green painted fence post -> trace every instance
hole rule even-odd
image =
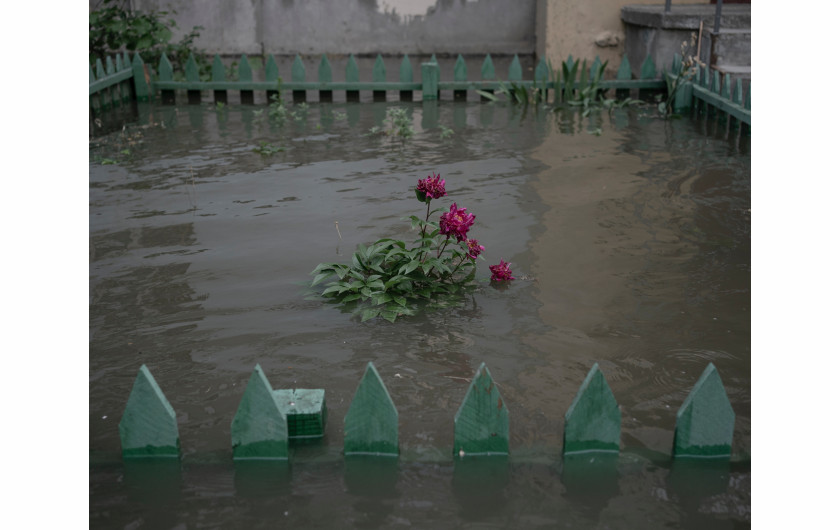
[[[170,82],[174,80],[173,67],[165,54],[162,54],[159,64],[158,71],[158,77],[159,81],[163,81]],[[161,102],[165,105],[175,105],[175,91],[170,89],[161,90]]]
[[[214,57],[211,67],[211,82],[226,82],[226,71],[219,55],[217,53]],[[227,102],[227,91],[224,89],[214,89],[214,102],[226,104]]]
[[[735,82],[735,88],[732,99],[735,104],[739,106],[743,107],[743,88],[742,79],[738,78]]]
[[[277,101],[281,101],[282,97],[279,90],[281,79],[280,81],[279,69],[273,55],[268,55],[265,66],[265,81],[277,83],[278,89],[270,89],[266,91],[266,100],[269,105],[273,102],[273,98],[276,94]]]
[[[507,455],[509,451],[509,427],[508,410],[497,387],[484,363],[481,363],[468,389],[465,397],[455,417],[453,454],[457,456],[484,455]]]
[[[134,58],[132,62],[135,96],[138,100],[147,101],[151,99],[150,77],[146,67],[139,54],[135,54]]]
[[[105,77],[106,73],[101,59],[97,57],[96,64],[96,75],[97,79],[101,79]],[[102,91],[99,91],[98,97],[99,101],[100,109],[104,109],[108,107],[108,105],[105,99]]]
[[[283,413],[281,406],[261,368],[258,363],[252,373],[231,425],[233,455],[233,459],[266,459],[287,460],[289,444],[287,418]]]
[[[410,59],[406,53],[401,61],[399,80],[404,83],[413,83],[413,73]],[[400,90],[400,101],[413,101],[413,90]]]
[[[517,82],[522,80],[522,68],[520,62],[518,58],[518,54],[515,54],[512,60],[508,70],[508,81],[517,81]]]
[[[623,57],[618,69],[616,77],[617,80],[632,80],[632,70],[626,53]],[[617,99],[622,100],[630,97],[630,89],[616,89],[615,93]]]
[[[373,68],[372,80],[374,84],[386,82],[386,68],[381,54],[378,54],[375,61]],[[373,101],[386,101],[386,90],[373,90]]]
[[[305,67],[299,55],[296,55],[291,68],[291,81],[294,83],[305,82]],[[306,90],[292,90],[292,97],[293,103],[302,103],[306,101]]]
[[[197,63],[193,54],[191,52],[185,65],[185,78],[188,83],[196,83],[200,81],[199,71]],[[194,89],[187,89],[188,104],[192,105],[201,104],[201,91]]]
[[[434,100],[438,99],[439,67],[436,62],[429,62],[425,63],[422,63],[421,67],[423,94],[423,100]]]
[[[124,102],[126,102],[135,99],[132,97],[133,91],[133,83],[131,78],[128,78],[121,83],[121,95]],[[131,69],[131,62],[127,53],[124,51],[121,57],[122,70]]]
[[[238,81],[242,83],[251,83],[253,80],[252,70],[247,56],[243,53],[241,56],[238,67]],[[254,101],[254,94],[253,90],[248,89],[244,90],[240,90],[240,104],[253,105]]]
[[[734,431],[735,415],[720,377],[714,365],[710,362],[678,411],[673,446],[673,457],[713,457],[728,458],[731,453],[731,447]]]
[[[539,83],[548,80],[548,68],[545,56],[542,56],[539,61],[535,69],[535,76],[534,80]]]
[[[344,455],[398,456],[398,412],[382,380],[373,364],[369,362],[359,384],[344,420]]]
[[[648,54],[642,64],[640,70],[640,79],[655,79],[657,75],[655,64],[651,56]],[[640,99],[644,100],[650,98],[651,96],[659,91],[652,89],[640,89],[639,94]]]
[[[459,54],[454,65],[453,78],[454,82],[467,82],[467,69],[465,61],[462,55]],[[466,101],[467,97],[467,91],[458,89],[453,91],[453,97],[455,101]]]
[[[178,457],[180,453],[180,441],[175,412],[145,364],[142,365],[136,378],[120,423],[119,428],[123,457]]]
[[[325,54],[322,54],[321,60],[319,64],[318,73],[318,81],[323,84],[332,82],[332,68]],[[328,89],[321,89],[319,92],[319,101],[324,102],[332,102],[332,90]]]
[[[349,83],[358,83],[360,79],[358,66],[353,53],[349,57],[345,70],[345,80]],[[349,102],[360,102],[360,90],[346,90],[346,100]]]
[[[610,388],[597,362],[595,363],[584,380],[575,398],[565,415],[563,455],[592,452],[619,452],[621,412]]]
[[[640,73],[640,79],[654,79],[656,76],[656,68],[655,64],[650,55],[647,55],[641,66]]]
[[[496,79],[495,68],[492,60],[490,54],[487,54],[482,65],[481,72],[481,81],[486,82],[491,82]],[[480,97],[480,101],[489,101],[489,98],[482,95]],[[493,88],[488,91],[493,93]]]

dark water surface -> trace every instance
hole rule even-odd
[[[90,142],[90,525],[97,528],[557,528],[742,528],[750,525],[750,138],[736,136],[715,122],[689,119],[665,122],[642,110],[605,112],[588,117],[497,104],[393,103],[310,105],[305,117],[276,127],[257,106],[140,107],[140,123]],[[482,286],[456,307],[388,322],[379,319],[362,323],[331,305],[305,297],[309,273],[321,261],[349,261],[355,246],[383,237],[414,238],[403,216],[424,214],[409,188],[433,171],[443,174],[449,194],[438,206],[457,203],[477,215],[471,231],[487,249],[479,273]],[[230,447],[230,425],[250,373],[258,362],[274,388],[325,388],[329,413],[326,438],[322,444],[294,449],[289,465],[233,465]],[[669,462],[676,412],[709,361],[717,366],[736,414],[732,461],[691,470]],[[598,361],[622,409],[622,454],[600,475],[561,461],[563,418],[589,368]],[[400,413],[400,462],[374,469],[342,458],[342,421],[358,382],[368,361],[375,363]],[[183,456],[181,462],[122,462],[117,426],[139,367],[145,362],[177,413]],[[453,418],[481,361],[488,366],[510,410],[511,458],[485,465],[452,461]],[[404,145],[364,134],[382,121],[389,106],[406,107],[418,133]],[[489,285],[487,265],[511,260],[517,280],[500,290]],[[252,152],[262,141],[286,149],[268,157]],[[441,125],[454,130],[450,138],[441,138]]]

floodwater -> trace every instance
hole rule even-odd
[[[264,106],[139,106],[139,122],[90,141],[89,511],[91,528],[745,528],[750,525],[751,363],[750,338],[750,141],[713,119],[660,120],[647,109],[557,113],[533,107],[443,101],[422,103],[311,104],[281,126],[272,123]],[[454,201],[477,216],[471,232],[486,248],[479,270],[480,287],[456,307],[400,318],[393,324],[381,319],[366,322],[308,295],[309,272],[320,262],[349,260],[356,245],[385,237],[413,239],[406,216],[425,213],[410,188],[433,171],[444,176],[449,195],[437,203],[447,208]],[[229,428],[250,374],[259,363],[274,388],[324,388],[329,411],[326,438],[319,444],[295,447],[289,464],[233,464]],[[673,466],[669,458],[676,412],[709,361],[717,366],[736,415],[732,460]],[[598,469],[586,462],[561,462],[563,418],[585,375],[598,362],[622,410],[621,454]],[[341,454],[343,418],[368,361],[376,365],[400,414],[400,460],[381,463],[346,461]],[[146,364],[175,410],[181,437],[182,460],[122,462],[118,424],[140,365]],[[481,362],[486,363],[510,411],[510,458],[490,461],[452,461],[453,418]],[[394,105],[407,109],[417,134],[404,143],[366,134]],[[517,279],[501,289],[490,285],[488,265],[510,260]],[[284,148],[269,156],[253,152],[260,146]]]

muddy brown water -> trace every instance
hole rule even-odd
[[[709,119],[660,120],[648,109],[619,109],[587,116],[505,105],[443,102],[427,103],[310,104],[306,112],[280,126],[271,122],[262,106],[139,106],[139,122],[90,142],[89,514],[92,528],[396,528],[400,527],[469,528],[742,528],[750,525],[750,140]],[[424,214],[410,187],[433,171],[444,175],[449,195],[437,205],[459,204],[476,215],[473,234],[487,248],[479,272],[480,287],[456,307],[399,319],[394,325],[380,319],[363,323],[321,300],[306,298],[309,273],[321,261],[349,261],[355,246],[384,237],[413,238],[406,216]],[[250,373],[259,362],[274,388],[324,388],[329,411],[326,436],[322,443],[294,448],[290,464],[233,465],[230,448],[230,425]],[[709,361],[717,366],[736,414],[732,461],[688,470],[669,461],[676,412]],[[622,410],[622,452],[605,473],[578,472],[560,459],[564,415],[591,365],[599,363]],[[362,466],[342,458],[342,421],[368,361],[375,363],[399,412],[401,458],[394,465]],[[177,414],[183,456],[179,462],[122,462],[117,427],[138,368],[146,363]],[[510,411],[510,459],[478,465],[452,461],[453,418],[477,367],[487,364]],[[367,135],[393,105],[407,109],[417,134],[405,144]],[[518,279],[505,288],[490,287],[488,265],[509,260]],[[264,143],[284,149],[266,157],[253,151]]]

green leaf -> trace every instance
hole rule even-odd
[[[401,296],[393,296],[393,300],[401,306],[404,307],[407,305],[407,300],[405,297]]]
[[[397,313],[392,311],[383,310],[380,314],[385,319],[392,323],[396,321]]]
[[[361,298],[361,294],[350,294],[344,297],[343,297],[341,301],[342,303],[346,303],[357,300]]]
[[[409,274],[413,271],[420,265],[420,261],[418,260],[412,260],[412,261],[402,267],[402,269],[399,273],[407,275]]]
[[[477,90],[478,93],[482,96],[491,101],[495,102],[499,100],[499,98],[492,93],[482,90]]]
[[[367,285],[370,289],[383,290],[385,290],[385,285],[382,281],[377,279],[371,282],[370,280],[367,284]]]
[[[380,308],[367,308],[362,311],[361,316],[361,321],[364,322],[378,316],[381,310]]]
[[[337,284],[326,288],[322,293],[322,296],[325,296],[331,293],[341,291],[342,289],[347,290],[346,286],[342,286],[342,285]]]
[[[317,275],[313,280],[310,286],[314,286],[318,284],[327,278],[335,274],[332,270],[327,272],[323,272]]]

